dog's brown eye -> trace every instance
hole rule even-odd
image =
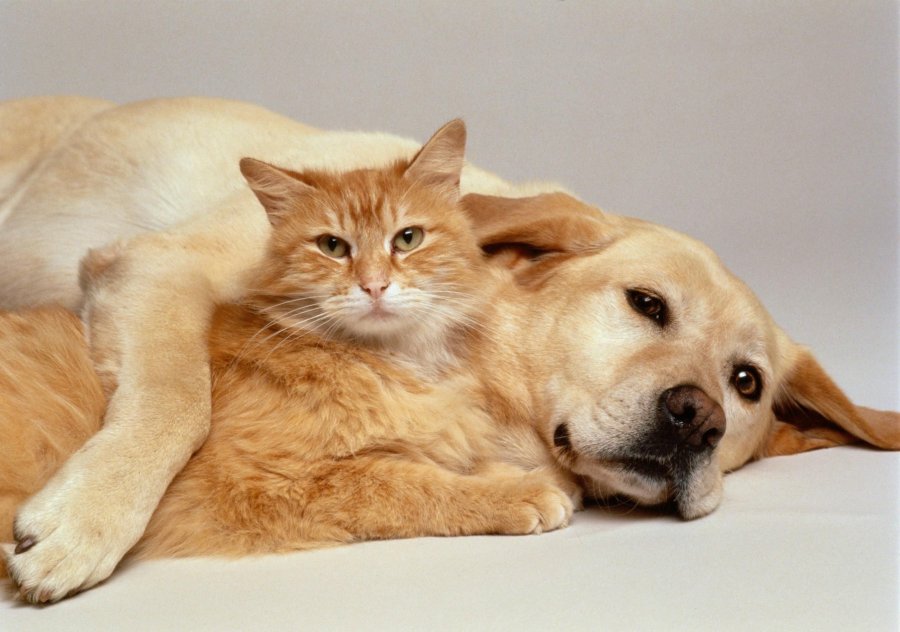
[[[336,258],[343,258],[349,254],[349,246],[346,241],[332,235],[323,235],[317,239],[317,244],[320,250],[329,257]]]
[[[755,367],[748,365],[736,366],[731,379],[732,384],[741,397],[752,401],[756,401],[760,398],[762,390],[762,381],[758,371]]]
[[[661,298],[640,290],[627,290],[627,296],[629,303],[635,311],[653,320],[661,326],[665,325],[668,317],[666,304]]]

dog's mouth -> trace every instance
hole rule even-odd
[[[651,460],[632,457],[627,457],[617,462],[622,468],[629,472],[636,474],[649,480],[672,481],[675,476],[670,466],[660,462]]]
[[[664,480],[668,481],[673,478],[673,470],[665,461],[658,458],[654,459],[634,455],[620,456],[612,456],[605,454],[596,455],[596,460],[610,466],[618,467],[626,471],[648,479]],[[561,423],[554,428],[553,443],[563,457],[576,458],[579,454],[572,444],[567,424]]]
[[[714,491],[709,484],[710,474],[718,475],[717,467],[710,458],[699,455],[694,451],[674,448],[669,454],[645,451],[640,444],[615,451],[604,450],[587,454],[573,444],[569,428],[563,422],[554,429],[553,440],[559,459],[574,471],[592,482],[593,491],[597,498],[604,499],[613,496],[626,496],[643,506],[674,507],[682,517],[689,519],[708,513],[718,502],[718,498],[708,498],[708,492]]]

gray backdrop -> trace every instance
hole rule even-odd
[[[826,367],[855,400],[874,406],[900,408],[898,380],[898,38],[897,3],[886,1],[560,1],[278,2],[48,0],[0,0],[0,99],[42,94],[83,94],[125,101],[159,96],[206,95],[252,100],[316,126],[391,131],[423,139],[449,117],[464,116],[470,127],[470,159],[510,179],[558,179],[587,200],[610,211],[644,217],[688,232],[710,243],[733,270],[753,287],[791,336],[812,346]]]

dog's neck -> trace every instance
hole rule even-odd
[[[498,287],[485,317],[485,329],[491,333],[481,337],[471,348],[470,365],[480,386],[483,405],[497,426],[498,456],[502,461],[527,470],[542,469],[546,472],[553,472],[557,483],[579,507],[584,491],[581,479],[558,461],[555,457],[550,419],[552,408],[548,392],[548,382],[554,368],[546,350],[548,326],[552,321],[545,315],[535,294],[510,281]]]
[[[541,436],[539,429],[542,420],[550,411],[546,395],[546,386],[549,363],[544,348],[545,339],[543,322],[545,318],[532,293],[521,288],[510,279],[506,283],[498,284],[484,314],[485,333],[474,342],[471,349],[470,365],[483,389],[482,394],[489,413],[503,428],[503,432],[510,430],[518,436],[528,434],[549,448],[549,444]]]

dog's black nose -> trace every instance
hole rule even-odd
[[[714,449],[724,434],[726,427],[725,415],[720,405],[713,400],[700,388],[689,385],[681,385],[666,390],[660,395],[658,411],[660,422],[673,429],[678,440],[683,444],[699,449]]]

